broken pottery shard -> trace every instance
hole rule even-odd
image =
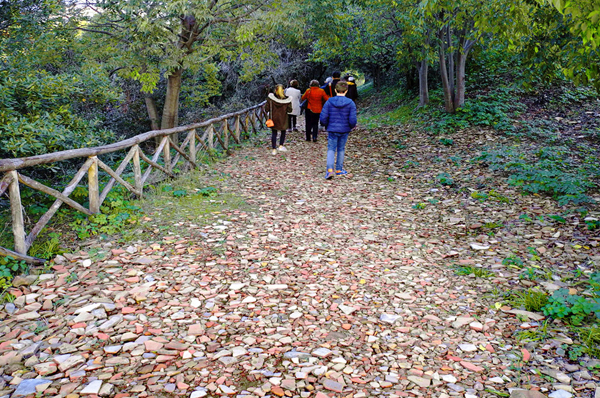
[[[430,379],[426,379],[421,377],[411,375],[407,377],[407,379],[420,387],[429,387],[431,381]]]
[[[38,319],[41,317],[37,311],[32,311],[34,312],[30,312],[17,315],[16,318],[19,321],[24,321]]]
[[[156,260],[146,257],[140,257],[138,258],[133,260],[134,265],[135,264],[144,265],[148,265],[153,264]]]
[[[229,289],[232,290],[239,290],[246,286],[246,283],[232,283]]]
[[[482,250],[487,250],[491,247],[488,245],[480,245],[475,243],[471,243],[470,245],[473,250],[484,251]]]
[[[288,359],[297,358],[306,358],[312,356],[308,353],[296,351],[289,351],[285,353],[284,354],[283,356]]]
[[[545,317],[542,315],[535,313],[527,311],[514,309],[510,309],[512,310],[503,311],[510,314],[519,315],[526,317],[531,320],[538,321],[543,320]]]
[[[287,289],[289,285],[285,284],[273,284],[271,285],[267,285],[264,287],[268,290],[280,290]]]
[[[84,387],[80,394],[83,395],[97,395],[99,392],[101,388],[103,382],[100,380],[94,380]]]
[[[317,357],[324,358],[330,355],[331,355],[332,351],[326,348],[321,347],[315,350],[311,353],[312,355]]]
[[[338,308],[347,315],[349,315],[356,311],[356,308],[349,306],[343,305],[345,304],[340,304]]]
[[[101,304],[99,303],[93,303],[95,304],[90,304],[85,306],[78,309],[73,313],[77,314],[84,313],[88,313],[96,309],[101,307]]]
[[[400,315],[396,315],[383,313],[380,317],[380,321],[392,324],[396,321],[402,317]]]
[[[514,389],[510,391],[510,398],[546,398],[546,396],[538,391],[534,390],[516,389]]]
[[[11,397],[25,397],[31,395],[37,394],[36,386],[45,384],[53,382],[51,380],[41,379],[25,379],[20,382],[16,390]]]
[[[477,350],[477,347],[473,344],[459,344],[459,348],[464,352],[472,352]]]
[[[120,315],[115,315],[111,316],[108,320],[101,324],[98,328],[98,330],[105,332],[111,329],[118,324],[123,321],[123,316],[119,314]]]

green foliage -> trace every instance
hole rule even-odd
[[[29,255],[35,257],[43,259],[49,260],[57,255],[65,252],[61,249],[60,242],[60,234],[53,232],[44,237],[44,239],[39,239],[34,242],[28,252]]]
[[[596,358],[600,357],[600,326],[596,325],[591,325],[593,326],[576,328],[575,330],[577,334],[578,339],[581,344],[570,349],[572,350],[576,348],[579,353],[589,355]],[[571,355],[570,351],[569,353],[570,357]]]
[[[107,235],[113,235],[122,232],[128,225],[135,224],[139,218],[141,208],[132,204],[129,200],[124,199],[123,193],[118,191],[112,191],[101,208],[101,213],[87,217],[81,213],[74,213],[74,220],[69,224],[80,239],[88,238],[88,237],[100,234]]]
[[[75,112],[73,104],[79,102],[105,103],[116,98],[108,87],[110,83],[96,75],[78,75],[74,74],[54,75],[41,71],[25,73],[15,70],[2,70],[0,74],[0,157],[23,157],[76,148],[98,146],[114,141],[115,135],[101,126],[100,120],[84,119]]]
[[[454,183],[454,181],[452,177],[447,173],[441,173],[437,175],[436,179],[441,185],[448,186],[452,186]]]
[[[402,167],[403,169],[407,169],[419,167],[420,163],[416,161],[413,161],[407,160]]]
[[[509,267],[523,268],[524,267],[524,263],[522,259],[518,256],[516,255],[512,255],[502,260],[502,264]]]
[[[178,197],[184,197],[188,195],[188,194],[187,190],[183,189],[173,190],[173,196]]]
[[[426,203],[418,203],[414,205],[413,204],[412,208],[418,210],[425,209],[427,205]]]
[[[590,287],[590,296],[582,296],[577,294],[569,295],[569,290],[564,288],[556,290],[549,299],[549,303],[543,309],[544,314],[558,319],[562,319],[573,325],[577,326],[582,324],[586,318],[595,317],[596,323],[600,318],[600,273],[591,274],[589,281]]]
[[[481,202],[484,202],[488,197],[489,199],[489,195],[484,193],[479,192],[475,191],[477,192],[472,192],[470,196],[471,196],[471,198],[475,199]]]
[[[496,275],[492,272],[483,268],[472,266],[457,266],[453,269],[457,275],[465,276],[468,275],[473,275],[479,278],[486,278],[491,277]]]
[[[442,138],[439,140],[440,144],[441,144],[445,146],[450,146],[454,145],[454,141],[452,139],[446,138]]]
[[[201,195],[206,197],[215,196],[218,192],[216,188],[211,186],[210,186],[202,188],[198,192],[197,190],[197,194]]]
[[[598,65],[598,49],[600,45],[600,4],[595,0],[580,0],[575,2],[554,0],[538,0],[539,3],[544,5],[548,4],[555,8],[560,13],[553,18],[549,18],[539,22],[539,29],[554,32],[558,28],[562,28],[563,34],[554,39],[555,45],[559,50],[554,49],[552,55],[558,54],[564,61],[560,63],[562,72],[568,77],[581,84],[592,84],[600,90],[600,69]],[[567,29],[572,35],[564,34]]]
[[[29,267],[25,261],[19,261],[9,256],[0,256],[0,290],[4,290],[11,286],[11,282],[14,276],[28,272]],[[4,297],[5,301],[8,297]]]
[[[600,221],[598,220],[586,220],[585,222],[588,230],[593,231],[600,228]]]
[[[463,130],[471,126],[491,127],[499,131],[511,131],[514,129],[511,115],[523,111],[524,107],[519,101],[515,101],[516,94],[519,94],[514,88],[502,87],[498,87],[487,94],[481,95],[471,100],[466,101],[465,105],[454,113],[448,113],[444,112],[440,109],[432,109],[428,115],[421,116],[426,125],[426,130],[434,135],[445,134],[450,134],[459,130]]]
[[[517,307],[523,307],[527,311],[536,312],[540,312],[548,303],[548,298],[547,294],[538,290],[533,289],[529,289],[526,291],[517,291],[512,294],[509,302],[512,306]]]
[[[551,195],[558,201],[559,205],[593,203],[593,199],[584,193],[596,186],[590,175],[582,169],[573,170],[573,165],[564,159],[564,149],[560,147],[552,147],[544,148],[535,153],[533,157],[529,158],[523,153],[513,148],[505,147],[485,151],[476,159],[489,165],[492,170],[501,170],[509,173],[509,184],[519,187],[523,192],[534,194],[543,193]]]
[[[519,276],[519,279],[535,280],[539,279],[539,271],[537,268],[533,267],[528,267],[523,270]],[[517,268],[521,268],[523,267],[519,267]]]

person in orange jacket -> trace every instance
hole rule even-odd
[[[318,80],[312,80],[310,83],[310,88],[302,95],[302,100],[307,100],[306,119],[306,141],[311,141],[311,136],[313,142],[317,142],[320,114],[325,103],[329,98],[323,89],[320,88]]]

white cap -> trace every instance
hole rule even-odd
[[[352,82],[356,79],[352,76],[350,76],[348,79],[348,81]]]
[[[332,82],[333,80],[333,78],[332,77],[328,77],[325,81],[325,84],[328,84]]]

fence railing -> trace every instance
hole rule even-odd
[[[14,240],[14,250],[0,246],[0,255],[9,256],[32,263],[41,263],[45,261],[27,255],[31,246],[40,233],[63,204],[87,215],[97,214],[108,194],[116,184],[120,184],[138,197],[142,197],[145,184],[152,175],[163,175],[174,177],[177,164],[181,161],[186,165],[196,168],[200,166],[197,162],[198,155],[204,152],[209,155],[216,150],[230,150],[230,138],[238,144],[252,132],[256,133],[263,126],[265,115],[264,102],[253,107],[198,123],[165,130],[150,131],[126,140],[100,147],[75,149],[23,158],[7,159],[0,159],[0,172],[5,174],[0,180],[0,197],[8,191]],[[18,171],[24,168],[57,162],[81,157],[86,159],[69,183],[61,191],[43,184]],[[29,234],[25,232],[24,211],[22,204],[20,184],[53,197],[55,201],[33,226]],[[69,197],[87,173],[88,179],[88,208]],[[101,160],[98,156],[130,149],[115,171]],[[140,148],[140,144],[158,137],[160,142],[151,156],[146,155]],[[133,171],[133,183],[128,182],[121,176],[131,162]],[[99,170],[106,172],[110,179],[101,191],[99,181]],[[175,134],[186,133],[183,141],[179,146],[171,137]]]

